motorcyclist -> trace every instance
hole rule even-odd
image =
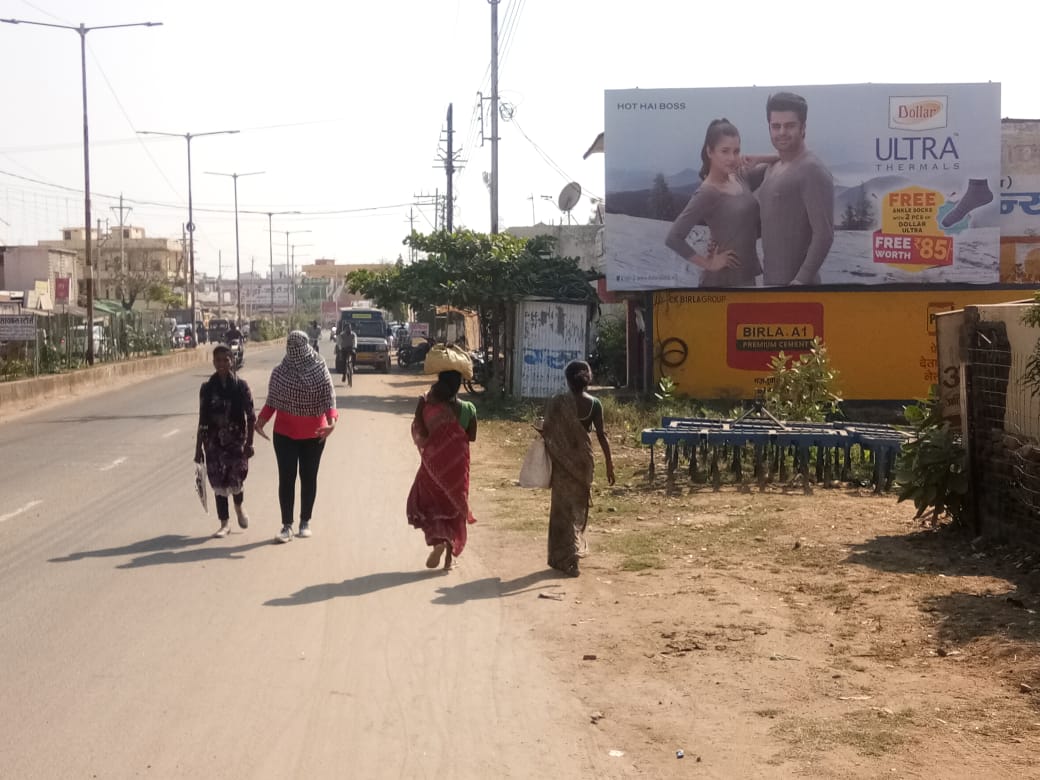
[[[234,321],[231,321],[224,337],[225,343],[229,345],[236,339],[244,346],[245,339],[242,332]]]
[[[230,321],[228,330],[224,333],[224,342],[230,347],[232,347],[232,354],[235,355],[234,346],[237,343],[238,354],[234,358],[235,363],[234,368],[237,370],[244,362],[245,345],[246,340],[242,332],[234,321]]]

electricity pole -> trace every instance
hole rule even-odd
[[[138,134],[185,138],[186,142],[187,152],[188,217],[188,222],[186,226],[188,233],[188,251],[190,299],[190,305],[192,313],[191,319],[193,326],[197,319],[196,310],[194,234],[196,229],[193,213],[191,150],[191,142],[193,138],[216,135],[238,134],[240,130],[230,130],[212,131],[201,133],[175,133],[160,131],[137,131]]]
[[[453,187],[453,176],[458,169],[455,164],[458,160],[459,153],[454,150],[453,139],[454,135],[453,122],[453,105],[449,104],[446,117],[447,128],[445,133],[446,151],[439,159],[443,164],[447,180],[446,200],[444,224],[446,229],[449,233],[453,231],[453,212],[454,208]]]
[[[120,273],[121,277],[119,282],[118,289],[121,300],[125,301],[127,297],[125,287],[127,279],[127,272],[124,242],[125,232],[123,196],[121,192],[120,196],[118,209],[119,219],[120,245]],[[128,215],[133,210],[132,207],[126,207],[125,210]],[[116,207],[110,207],[111,210],[116,211]]]
[[[498,7],[500,0],[488,0],[491,8],[491,156],[490,198],[491,204],[491,234],[497,234],[499,221],[498,206],[498,178],[499,174],[498,165],[498,116],[499,112],[498,73]]]
[[[242,323],[241,292],[241,281],[239,227],[239,217],[237,187],[237,179],[241,176],[260,175],[265,172],[233,173],[205,172],[210,175],[218,175],[231,177],[233,181],[234,191],[235,233],[236,261],[236,322],[240,327]]]

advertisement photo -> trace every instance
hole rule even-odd
[[[605,272],[610,290],[685,288],[737,289],[759,287],[876,285],[995,284],[1000,282],[1001,174],[1000,84],[876,84],[695,89],[608,90],[605,94],[606,159]]]

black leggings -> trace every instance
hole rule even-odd
[[[272,438],[279,471],[279,486],[278,490],[282,524],[292,526],[295,497],[295,485],[298,472],[301,485],[301,500],[300,521],[309,523],[316,495],[318,470],[325,443],[324,439],[316,438],[299,440],[275,433]]]
[[[228,521],[230,516],[229,509],[229,505],[227,496],[221,495],[215,495],[218,518],[222,523]],[[233,495],[234,504],[238,507],[242,505],[244,498],[244,491]]]

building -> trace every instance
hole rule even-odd
[[[175,288],[184,286],[186,277],[186,253],[180,239],[156,238],[147,237],[143,228],[130,226],[114,226],[106,232],[99,228],[91,230],[92,246],[92,263],[94,267],[95,285],[94,298],[120,300],[129,304],[143,295],[150,286],[159,283]],[[70,251],[76,254],[76,294],[82,306],[86,299],[85,228],[63,228],[61,240],[38,241],[38,247]]]
[[[59,279],[69,279],[67,291],[77,288],[79,278],[77,270],[76,253],[70,250],[34,246],[18,246],[16,247],[0,247],[0,289],[15,291],[45,293],[49,301],[56,301],[58,296]]]

